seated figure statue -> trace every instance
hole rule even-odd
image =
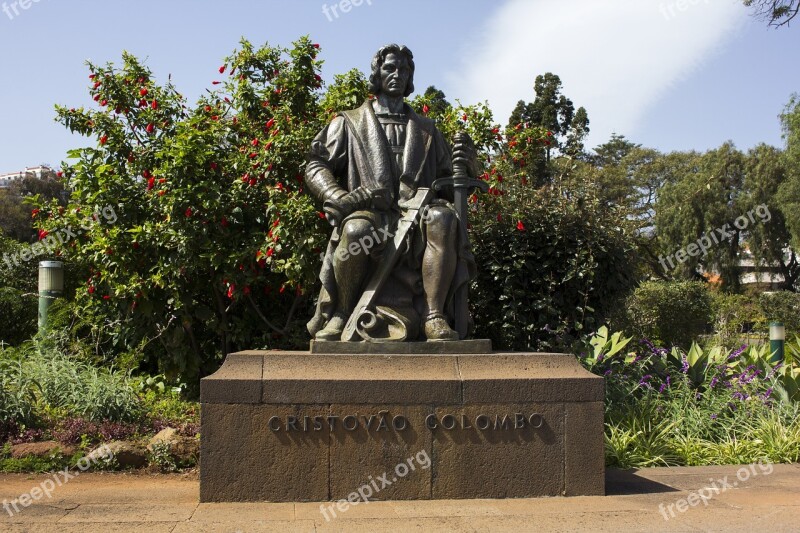
[[[431,120],[416,114],[403,100],[413,92],[414,60],[409,48],[392,44],[382,48],[374,55],[369,83],[374,99],[365,101],[358,109],[342,112],[316,136],[311,147],[306,170],[307,190],[323,203],[323,211],[334,228],[324,258],[320,277],[322,284],[315,315],[307,327],[316,341],[445,341],[466,338],[469,318],[465,294],[469,281],[475,276],[475,261],[470,251],[465,224],[454,207],[452,180],[455,164],[474,180],[477,168],[474,146],[467,136],[452,149]]]

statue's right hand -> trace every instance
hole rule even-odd
[[[339,226],[347,215],[338,200],[326,200],[323,205],[323,210],[329,223],[335,227]]]
[[[329,222],[334,226],[338,226],[348,215],[360,209],[364,209],[369,207],[372,201],[372,195],[367,189],[360,187],[352,191],[336,198],[331,198],[324,202],[323,209]]]

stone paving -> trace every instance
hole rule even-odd
[[[198,504],[199,487],[196,475],[153,475],[133,473],[85,473],[53,488],[51,500],[33,490],[53,475],[0,474],[0,503],[16,500],[26,493],[40,498],[15,512],[0,508],[0,532],[173,532],[284,532],[463,531],[467,532],[526,531],[694,532],[699,531],[754,532],[800,532],[800,465],[775,465],[770,473],[756,466],[657,468],[635,471],[608,471],[606,497],[543,498],[539,499],[405,501],[360,503],[326,520],[318,503]]]

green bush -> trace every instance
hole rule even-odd
[[[471,236],[479,267],[471,295],[472,314],[476,323],[476,336],[491,339],[497,348],[519,350],[547,350],[568,348],[582,335],[599,327],[609,313],[628,292],[634,283],[634,264],[630,237],[617,224],[613,213],[604,212],[591,197],[569,198],[554,188],[535,189],[523,184],[508,184],[505,195],[487,200],[476,210]]]
[[[0,340],[8,345],[16,346],[29,339],[36,333],[38,312],[36,295],[26,295],[23,291],[10,287],[0,287],[0,323],[2,327],[0,331]]]
[[[758,302],[766,322],[771,322],[775,321],[784,323],[787,334],[787,338],[800,334],[800,294],[787,291],[780,291],[778,292],[764,293],[760,295]]]
[[[687,349],[698,336],[709,331],[712,318],[712,305],[711,294],[703,282],[674,282],[652,281],[641,284],[626,301],[626,310],[623,328],[626,332],[640,338],[644,338],[670,346],[678,346]]]
[[[713,330],[715,334],[714,342],[729,348],[737,347],[742,344],[743,336],[759,336],[764,334],[766,321],[762,308],[756,299],[748,295],[732,294],[720,292],[712,292]]]

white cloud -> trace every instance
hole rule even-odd
[[[748,12],[739,0],[511,0],[499,8],[476,35],[473,43],[463,53],[463,63],[458,70],[447,74],[445,92],[467,103],[489,100],[499,122],[504,123],[518,100],[533,101],[533,83],[536,75],[551,71],[561,77],[564,93],[578,106],[586,106],[591,122],[591,133],[588,146],[594,146],[607,140],[612,132],[632,135],[648,107],[657,103],[660,97],[698,69],[714,54],[747,18]]]

